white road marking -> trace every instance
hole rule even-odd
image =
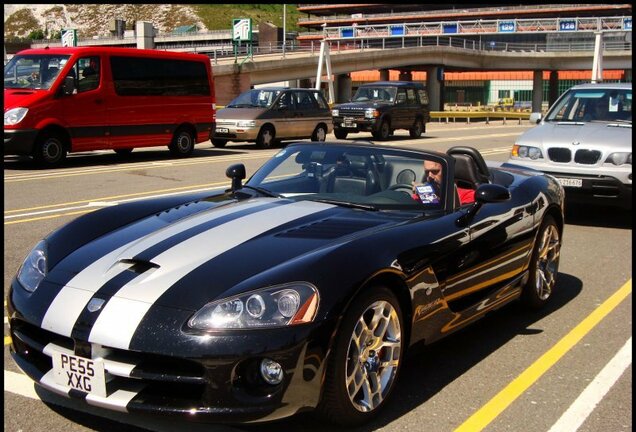
[[[6,391],[33,399],[39,399],[34,388],[34,382],[30,378],[23,374],[4,370],[4,390]]]
[[[548,432],[575,432],[580,427],[602,399],[624,372],[631,365],[632,359],[632,347],[631,349],[632,338],[630,337],[623,347],[619,351],[605,366],[568,409],[550,429]]]

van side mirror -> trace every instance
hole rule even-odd
[[[235,164],[228,167],[226,171],[226,176],[232,180],[231,188],[232,192],[236,192],[238,190],[242,188],[242,181],[246,176],[246,172],[244,164]]]
[[[542,113],[540,112],[534,112],[530,114],[529,118],[529,122],[532,124],[538,124],[542,119]]]
[[[73,77],[71,76],[66,76],[63,83],[63,92],[65,95],[69,95],[73,94],[76,88],[75,85],[75,81]]]

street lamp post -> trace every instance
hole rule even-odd
[[[283,54],[283,58],[285,57],[286,41],[286,4],[283,4],[283,45],[282,50]]]

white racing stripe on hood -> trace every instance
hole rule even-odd
[[[120,289],[106,305],[94,325],[89,337],[89,342],[96,343],[116,348],[127,349],[135,332],[145,315],[157,299],[179,280],[198,267],[225,252],[267,231],[297,219],[326,210],[335,206],[313,202],[298,202],[293,204],[265,210],[233,220],[192,237],[157,256],[152,260],[161,267],[130,282]]]
[[[164,240],[203,223],[243,210],[269,204],[276,199],[259,199],[222,207],[218,209],[212,209],[177,222],[162,229],[130,242],[105,255],[81,271],[65,285],[51,303],[45,314],[41,328],[69,337],[75,324],[81,313],[92,297],[103,285],[126,269],[131,265],[112,267],[123,257],[132,257]]]

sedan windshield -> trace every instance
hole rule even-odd
[[[243,93],[233,100],[226,106],[229,108],[249,108],[253,107],[264,108],[269,108],[280,93],[280,90],[268,90],[254,89]]]
[[[375,87],[365,86],[358,88],[356,93],[352,99],[353,102],[372,101],[379,102],[392,102],[395,100],[396,92],[396,87]]]
[[[546,121],[565,122],[632,122],[632,89],[614,89],[608,88],[606,89],[586,89],[570,90],[547,115]]]
[[[15,55],[4,68],[4,88],[40,89],[47,90],[51,87],[57,78],[61,70],[69,59],[70,55]]]
[[[254,189],[258,188],[270,195],[280,196],[297,200],[313,200],[367,210],[443,210],[446,206],[444,198],[447,182],[446,173],[447,161],[438,154],[429,154],[424,152],[350,145],[320,145],[299,143],[283,149],[253,175],[245,185]]]

